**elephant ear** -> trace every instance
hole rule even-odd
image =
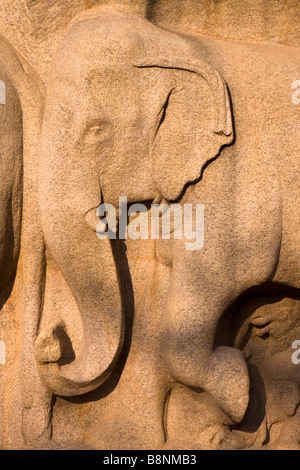
[[[153,177],[157,190],[162,198],[168,201],[174,201],[180,197],[186,185],[199,179],[206,164],[211,160],[218,156],[222,147],[230,144],[233,140],[233,130],[231,109],[229,95],[225,81],[216,70],[203,61],[195,61],[191,62],[181,59],[148,59],[134,65],[140,68],[153,68],[166,69],[172,75],[175,85],[163,99],[161,106],[150,142],[150,153],[152,161]]]

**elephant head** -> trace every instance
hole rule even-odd
[[[42,381],[54,393],[65,396],[80,394],[96,388],[108,377],[120,352],[124,335],[124,321],[115,264],[110,243],[96,237],[95,230],[99,220],[95,210],[101,202],[118,206],[120,196],[126,196],[129,203],[162,200],[173,201],[179,198],[188,184],[199,179],[207,163],[218,155],[222,147],[231,143],[233,138],[230,104],[226,85],[218,72],[200,58],[194,58],[191,48],[181,37],[158,28],[145,20],[119,13],[95,11],[76,21],[62,42],[53,71],[43,124],[39,186],[39,199],[42,224],[47,246],[71,289],[79,307],[84,328],[85,346],[72,363],[62,366],[60,362],[60,347],[54,332],[40,332],[36,342],[36,356]]]

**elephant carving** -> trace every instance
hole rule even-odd
[[[15,291],[22,308],[22,326],[20,334],[21,352],[16,358],[20,365],[19,378],[24,396],[29,403],[34,392],[32,385],[35,380],[32,342],[37,330],[36,320],[38,316],[41,284],[36,276],[40,266],[40,260],[44,242],[40,227],[38,214],[36,174],[37,166],[37,151],[43,104],[43,86],[36,72],[24,58],[20,56],[14,47],[4,36],[0,35],[0,139],[1,143],[0,160],[0,220],[1,226],[0,249],[0,288],[3,323],[14,323],[14,311],[19,310],[13,301]],[[5,370],[13,351],[12,343],[16,340],[4,326],[2,333],[2,360],[4,368],[4,374],[9,373],[9,367]],[[8,393],[14,396],[14,387],[10,386]],[[38,380],[38,389],[43,389]],[[18,290],[22,284],[22,290]]]
[[[166,311],[159,313],[163,319],[162,342],[165,384],[156,394],[157,405],[153,406],[157,429],[161,429],[166,390],[177,382],[193,389],[206,391],[234,424],[243,419],[249,401],[249,379],[246,361],[240,350],[216,344],[216,331],[229,306],[251,288],[282,284],[297,290],[300,286],[300,264],[296,254],[300,241],[290,238],[296,223],[291,210],[292,201],[297,204],[298,179],[294,176],[299,170],[299,140],[290,131],[297,119],[297,113],[283,85],[299,71],[297,54],[290,54],[287,67],[281,67],[285,57],[268,56],[267,49],[206,38],[193,40],[160,28],[143,19],[109,9],[98,8],[74,22],[61,44],[54,67],[43,123],[39,177],[39,204],[46,245],[71,290],[81,315],[84,335],[84,347],[69,364],[61,364],[61,345],[54,329],[39,331],[35,344],[35,353],[41,381],[54,395],[71,396],[87,393],[103,385],[113,370],[123,346],[125,312],[122,305],[113,241],[99,240],[95,233],[99,218],[95,210],[102,202],[118,207],[119,197],[126,196],[129,204],[148,201],[187,204],[205,204],[205,243],[201,251],[185,250],[185,240],[157,240],[156,245],[156,262],[169,270],[170,280],[166,296]],[[155,438],[155,431],[143,423],[146,445]],[[242,58],[246,56],[254,66],[245,70]],[[269,90],[268,73],[272,73],[276,84]],[[272,114],[275,99],[278,107]],[[257,63],[261,68],[257,76]]]
[[[22,109],[16,85],[12,77],[11,64],[7,61],[9,54],[14,54],[13,49],[4,39],[0,37],[1,48],[0,59],[0,130],[1,152],[0,164],[1,172],[0,209],[1,239],[0,237],[0,287],[1,295],[3,295],[5,290],[10,286],[14,278],[19,254],[21,234],[22,201],[23,141]]]

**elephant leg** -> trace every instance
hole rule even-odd
[[[249,379],[247,366],[243,353],[239,350],[229,347],[215,347],[215,336],[220,318],[225,310],[237,296],[235,289],[228,284],[228,278],[222,276],[218,281],[217,276],[199,279],[181,269],[177,269],[174,265],[169,293],[169,299],[165,325],[165,336],[166,358],[168,369],[173,379],[187,386],[204,390],[212,395],[221,409],[236,423],[242,420],[248,406],[249,394]]]
[[[138,351],[134,348],[125,367],[123,375],[114,392],[101,400],[98,408],[92,419],[90,425],[95,431],[91,437],[95,443],[95,433],[97,437],[97,448],[104,450],[151,450],[160,449],[165,444],[166,438],[164,423],[164,416],[170,390],[165,372],[160,370],[158,366],[152,363],[151,351],[147,360],[146,350]],[[88,439],[87,444],[93,444]]]
[[[163,266],[157,266],[155,261],[149,269],[147,284],[143,294],[136,302],[132,331],[132,335],[127,336],[128,357],[126,358],[123,351],[121,355],[125,364],[119,382],[112,393],[104,392],[107,396],[100,401],[93,411],[90,424],[92,431],[94,428],[92,439],[97,436],[97,446],[107,450],[112,449],[136,449],[146,450],[162,448],[166,440],[164,421],[165,412],[171,387],[170,377],[166,369],[163,354],[163,313],[167,297],[161,294],[168,288],[168,277]],[[91,439],[90,444],[94,444]]]

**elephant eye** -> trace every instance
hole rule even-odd
[[[100,133],[103,129],[104,128],[100,126],[102,125],[94,125],[96,126],[92,126],[89,130],[90,133]]]
[[[92,140],[96,139],[99,142],[105,142],[110,136],[110,126],[108,122],[106,121],[92,120],[94,121],[89,122],[86,127],[83,136],[84,140]]]

